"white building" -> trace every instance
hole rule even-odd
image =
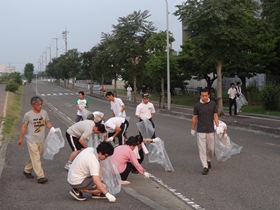
[[[4,64],[0,64],[0,76],[11,73],[16,72],[16,68],[13,66],[8,65],[10,66],[8,66]]]

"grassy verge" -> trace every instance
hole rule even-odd
[[[21,115],[20,117],[20,113],[22,105],[22,87],[21,85],[19,89],[16,93],[8,92],[8,98],[6,110],[6,116],[7,117],[3,118],[4,123],[2,133],[3,137],[3,141],[8,133],[10,136],[10,140],[15,134],[16,136],[19,132],[17,128],[17,123],[19,122]]]

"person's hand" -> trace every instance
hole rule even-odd
[[[216,127],[216,133],[219,134],[223,134],[224,130],[222,127]]]
[[[18,146],[22,146],[22,140],[21,138],[18,142]]]
[[[122,112],[119,112],[118,115],[120,118],[122,116]]]
[[[54,133],[55,132],[55,128],[53,127],[51,127],[50,130],[51,133]]]
[[[155,137],[157,138],[153,139],[153,142],[156,143],[160,142],[160,138],[159,137]]]
[[[105,197],[106,195],[106,197],[109,201],[110,202],[115,202],[116,200],[115,196],[114,196],[108,192],[109,193],[106,193]]]
[[[150,174],[148,172],[144,172],[143,174],[146,178],[150,178]]]
[[[227,133],[224,133],[223,137],[224,135],[224,138],[226,138],[228,137]]]
[[[192,129],[191,131],[191,135],[195,136],[195,130]]]
[[[113,135],[111,138],[110,136],[107,140],[107,142],[112,142],[114,139]]]

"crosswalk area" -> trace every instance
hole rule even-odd
[[[73,96],[74,95],[78,95],[78,93],[47,93],[45,94],[41,94],[41,96],[65,96],[69,95]]]

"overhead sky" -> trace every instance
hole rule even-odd
[[[85,52],[89,50],[100,42],[102,32],[107,33],[111,33],[112,29],[112,25],[117,25],[119,17],[125,17],[135,11],[140,11],[148,10],[151,15],[148,20],[153,22],[159,31],[166,31],[166,0],[0,0],[0,64],[4,64],[16,67],[16,71],[22,72],[26,63],[33,63],[37,72],[40,67],[41,60],[48,60],[56,55],[56,39],[58,44],[58,55],[64,53],[65,47],[65,42],[62,35],[62,31],[68,31],[67,38],[67,49],[72,49],[76,48],[80,52]],[[174,5],[180,5],[186,0],[168,0],[169,16],[169,29],[173,34],[176,40],[173,44],[173,48],[178,51],[182,42],[182,29],[181,22],[173,14],[176,9]]]

